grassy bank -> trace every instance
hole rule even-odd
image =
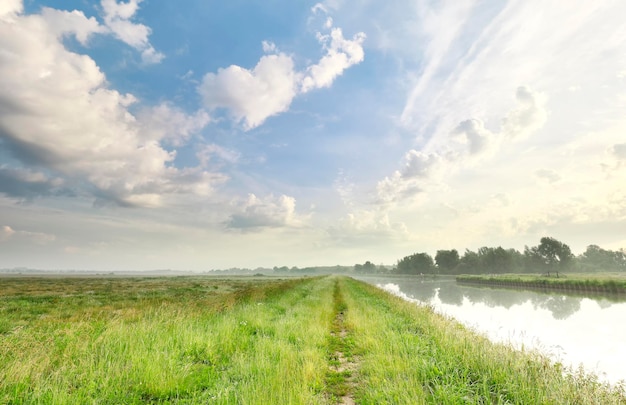
[[[600,384],[592,377],[564,375],[562,369],[535,355],[520,353],[490,342],[426,308],[416,306],[366,284],[342,277],[282,280],[274,279],[223,280],[193,278],[114,279],[0,279],[0,403],[81,404],[85,403],[290,404],[362,403],[419,404],[502,403],[526,404],[581,403],[613,404],[626,403],[624,394]]]
[[[589,293],[626,294],[626,274],[616,273],[583,273],[579,274],[571,274],[548,277],[538,275],[526,274],[479,275],[462,275],[456,277],[457,282],[464,283],[502,287],[536,289],[561,290],[576,292]]]

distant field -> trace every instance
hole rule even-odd
[[[410,404],[503,403],[586,403],[609,404],[626,403],[624,392],[598,383],[593,376],[563,374],[563,369],[536,354],[517,352],[473,334],[457,323],[363,283],[344,277],[331,276],[314,278],[282,279],[266,277],[217,279],[208,277],[88,278],[18,277],[0,278],[0,403],[82,404],[86,403],[275,404],[389,403]]]

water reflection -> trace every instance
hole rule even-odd
[[[575,368],[582,364],[586,370],[597,374],[601,379],[611,382],[626,380],[626,369],[623,365],[626,358],[626,325],[620,322],[626,314],[626,303],[599,298],[566,295],[560,292],[552,294],[534,291],[486,288],[458,284],[452,279],[427,279],[415,277],[361,277],[362,280],[388,290],[409,300],[429,305],[439,312],[451,316],[495,341],[508,343],[516,347],[537,349],[568,366]]]

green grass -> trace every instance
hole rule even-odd
[[[0,336],[0,403],[82,404],[87,403],[164,403],[324,403],[324,382],[327,360],[328,327],[332,319],[332,284],[330,280],[251,281],[186,279],[125,279],[118,280],[19,280],[30,289],[25,296],[17,286],[2,284],[11,294],[2,293],[0,319],[12,325],[9,332]]]
[[[493,344],[486,339],[469,331],[458,323],[434,313],[430,308],[417,306],[390,295],[371,286],[351,280],[342,280],[345,301],[348,307],[346,322],[353,331],[357,355],[360,359],[360,383],[355,393],[357,403],[370,404],[388,403],[401,404],[613,404],[626,403],[623,389],[612,390],[592,376],[564,374],[561,365],[553,365],[545,358],[535,353],[526,353],[515,351],[504,345]]]
[[[599,293],[622,294],[626,293],[626,273],[569,273],[567,274],[559,274],[558,278],[554,276],[548,277],[532,274],[512,274],[490,275],[461,275],[456,278],[458,282],[521,288],[542,288],[560,290],[567,290],[585,292]]]
[[[562,370],[537,355],[520,353],[490,342],[426,308],[416,306],[363,283],[343,277],[331,277],[282,280],[271,278],[214,279],[206,277],[180,277],[172,278],[58,278],[0,278],[0,404],[150,404],[167,403],[192,404],[332,404],[348,397],[364,404],[561,403],[626,404],[623,392],[601,385],[592,377],[563,375]]]

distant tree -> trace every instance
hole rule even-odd
[[[464,254],[460,259],[460,263],[457,267],[457,272],[460,274],[474,274],[479,272],[480,260],[478,254],[468,249],[467,248]]]
[[[377,268],[374,264],[369,261],[367,261],[363,264],[356,264],[354,265],[354,269],[355,273],[366,274],[372,274],[377,272]]]
[[[432,274],[436,272],[436,267],[435,269],[433,258],[426,253],[417,253],[410,256],[407,256],[402,259],[398,261],[397,268],[397,272],[403,274]]]
[[[460,258],[457,250],[453,249],[451,250],[438,250],[435,256],[435,262],[440,272],[447,273],[453,273],[456,268],[460,262]]]
[[[626,271],[626,255],[624,251],[612,251],[603,249],[596,245],[589,245],[584,253],[578,257],[578,262],[582,270],[587,271]]]
[[[569,270],[572,266],[574,257],[569,246],[551,237],[542,237],[538,246],[530,248],[526,247],[524,253],[527,263],[527,267],[531,267],[535,269],[534,271],[546,272],[556,272]]]

